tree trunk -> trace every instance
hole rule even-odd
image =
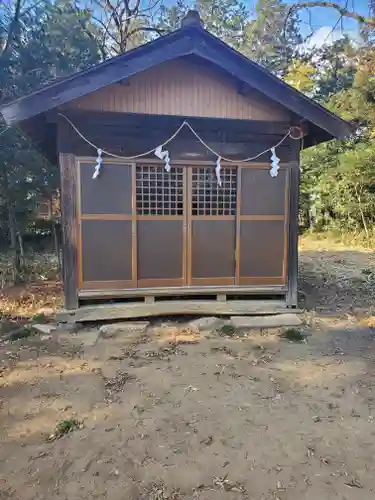
[[[10,240],[10,244],[12,256],[13,280],[14,283],[18,283],[20,281],[21,269],[21,265],[20,252],[17,240],[16,222],[13,207],[8,197],[7,201],[8,209],[8,219]]]
[[[21,268],[20,251],[17,240],[17,230],[16,219],[13,204],[11,198],[8,179],[8,176],[5,164],[3,164],[3,190],[4,196],[6,203],[8,215],[8,220],[9,234],[10,246],[12,257],[12,266],[13,282],[16,283],[20,282]]]
[[[62,278],[62,268],[61,255],[59,241],[57,233],[56,225],[56,221],[53,217],[51,221],[52,223],[52,231],[53,235],[54,247],[57,257],[58,261],[58,270],[60,278]]]
[[[23,267],[24,265],[25,267],[25,257],[23,241],[23,237],[21,231],[18,231],[17,234],[19,249],[20,255],[20,259]]]
[[[358,205],[362,221],[363,227],[365,231],[367,239],[369,238],[369,234],[365,216],[362,208],[362,202],[360,194],[356,185],[353,187],[355,188],[356,196],[358,201]]]

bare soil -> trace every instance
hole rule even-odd
[[[280,331],[252,331],[241,337],[226,337],[213,333],[203,335],[181,324],[154,324],[144,333],[101,338],[95,329],[69,334],[32,337],[0,345],[0,499],[35,500],[89,500],[97,498],[115,500],[331,500],[373,500],[375,496],[375,332],[372,314],[373,290],[371,278],[374,265],[372,253],[327,251],[305,250],[302,259],[301,296],[308,309],[305,315],[306,342],[294,343],[280,337]],[[64,420],[77,423],[67,435],[53,436],[57,424]]]

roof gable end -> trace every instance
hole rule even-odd
[[[7,104],[0,109],[7,123],[12,125],[57,107],[78,98],[158,65],[164,62],[193,54],[231,74],[244,83],[254,88],[269,98],[326,132],[329,136],[342,139],[350,134],[352,128],[349,124],[290,86],[256,63],[250,60],[196,24],[189,24],[175,32],[104,62],[92,68],[75,74]]]

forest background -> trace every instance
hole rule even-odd
[[[356,125],[356,133],[346,141],[334,141],[308,149],[302,155],[302,179],[300,203],[300,231],[335,233],[346,239],[356,237],[372,249],[375,244],[374,222],[375,218],[375,0],[300,1],[262,0],[252,3],[233,0],[201,0],[196,4],[180,0],[0,0],[0,104],[30,91],[58,77],[69,75],[142,44],[179,27],[181,19],[190,7],[198,8],[207,29],[299,90]],[[27,273],[27,255],[60,247],[59,212],[58,208],[59,174],[57,165],[50,164],[34,150],[29,141],[16,129],[7,127],[0,117],[0,251],[4,258],[0,263],[1,284],[20,281]]]

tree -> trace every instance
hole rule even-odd
[[[302,198],[310,204],[317,216],[317,221],[319,229],[330,224],[343,230],[362,230],[369,234],[369,229],[375,220],[375,80],[373,76],[375,63],[375,51],[370,47],[357,50],[355,71],[350,85],[333,93],[326,104],[329,109],[337,113],[357,126],[356,132],[348,141],[335,141],[312,148],[305,152],[303,156]]]
[[[83,27],[90,22],[89,13],[79,9],[71,2],[64,0],[22,3],[22,10],[17,0],[10,5],[0,21],[1,45],[0,61],[1,65],[0,79],[1,101],[3,102],[28,92],[58,76],[63,76],[96,63],[100,59],[98,48],[94,40]],[[20,270],[19,250],[23,232],[28,223],[36,196],[48,196],[58,188],[59,178],[57,166],[50,164],[33,149],[29,142],[19,131],[6,128],[4,123],[0,123],[0,212],[5,218],[0,222],[0,226],[9,238],[13,254],[14,279],[19,278]]]
[[[146,0],[144,3],[139,0],[91,0],[89,2],[92,19],[99,28],[99,33],[95,29],[93,34],[97,37],[97,41],[100,47],[104,58],[110,56],[117,55],[148,41],[151,37],[163,34],[165,31],[163,28],[156,26],[155,20],[159,13],[162,5],[162,0]]]
[[[370,30],[371,32],[375,27],[375,4],[374,0],[369,0],[368,4],[370,15],[363,15],[358,9],[363,6],[363,0],[352,0],[350,9],[348,0],[343,5],[336,1],[312,0],[307,1],[298,1],[288,6],[288,17],[292,17],[302,10],[310,12],[315,8],[323,8],[339,13],[339,18],[333,27],[333,31],[337,27],[343,18],[353,19],[358,22],[362,30],[366,31]],[[311,32],[315,32],[313,27],[311,24]]]
[[[188,5],[185,2],[185,0],[177,0],[175,4],[168,7],[164,5],[161,6],[159,15],[158,24],[159,28],[167,32],[176,30],[180,28],[182,20],[185,15],[189,9]]]
[[[316,76],[316,69],[313,64],[298,59],[294,59],[289,67],[288,67],[284,76],[284,80],[290,85],[302,92],[308,94],[312,94],[316,86],[316,84],[314,80]]]
[[[289,6],[285,5],[281,0],[258,0],[256,7],[256,15],[255,19],[249,22],[246,27],[246,41],[244,49],[245,54],[270,70],[281,75],[285,72],[287,68],[298,55],[298,49],[302,41],[298,26],[298,17],[289,11]]]
[[[239,49],[243,46],[244,40],[244,32],[248,16],[248,12],[244,3],[233,0],[200,0],[198,9],[202,20],[206,29],[227,43]],[[175,5],[168,7],[162,7],[159,18],[159,28],[168,31],[172,31],[179,28],[182,20],[184,16],[190,7],[182,0],[178,0]]]

